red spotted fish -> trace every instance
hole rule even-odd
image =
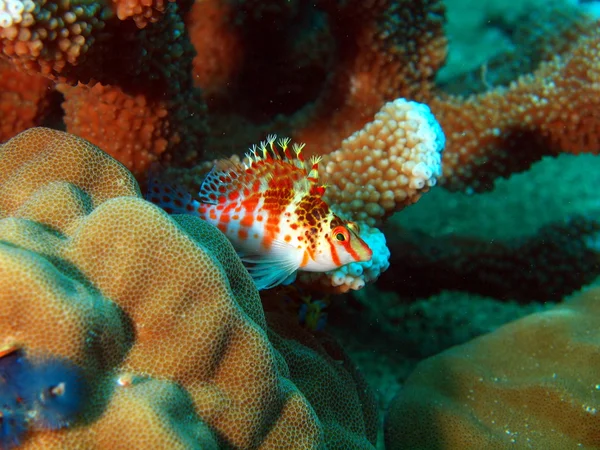
[[[353,262],[365,262],[371,259],[373,252],[359,236],[359,230],[356,224],[342,219],[332,211],[323,199],[326,187],[317,183],[319,158],[313,157],[309,162],[304,160],[302,152],[303,145],[293,144],[290,149],[290,139],[276,140],[275,136],[269,136],[265,142],[253,147],[247,155],[247,163],[234,163],[229,160],[218,161],[201,185],[197,199],[180,190],[150,182],[148,199],[164,208],[168,212],[194,214],[216,226],[229,238],[254,280],[258,289],[267,289],[293,279],[297,271],[325,272]]]

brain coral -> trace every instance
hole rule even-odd
[[[29,430],[23,448],[217,448],[217,444],[237,448],[281,448],[293,441],[295,448],[316,448],[324,446],[329,435],[346,448],[373,448],[373,405],[365,401],[364,388],[351,373],[319,387],[328,390],[344,385],[333,401],[310,394],[314,386],[303,385],[306,395],[292,381],[300,375],[310,380],[312,371],[323,372],[336,361],[306,347],[297,349],[312,361],[310,368],[294,367],[289,352],[282,356],[267,337],[268,330],[256,289],[228,241],[219,231],[194,217],[170,216],[140,198],[139,189],[131,174],[111,157],[80,138],[41,127],[25,131],[0,147],[0,306],[0,346],[20,346],[30,358],[52,356],[66,358],[81,367],[92,388],[84,402],[82,418],[73,427],[58,431]]]
[[[535,449],[600,448],[600,386],[598,375],[600,368],[600,288],[593,288],[553,309],[528,316],[504,326],[492,333],[446,351],[420,363],[407,381],[403,390],[392,403],[386,425],[386,440],[389,448],[400,449],[485,449],[531,448]]]

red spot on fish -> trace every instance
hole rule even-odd
[[[251,227],[254,221],[254,218],[252,214],[248,214],[244,216],[240,222],[240,225],[244,227]]]
[[[238,237],[243,240],[246,240],[248,237],[248,233],[246,229],[240,228],[238,231]]]

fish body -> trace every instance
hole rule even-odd
[[[150,187],[149,199],[171,211],[195,214],[219,228],[230,240],[256,282],[258,289],[265,289],[274,287],[294,275],[297,270],[325,272],[352,262],[370,260],[373,252],[360,237],[357,225],[343,220],[332,211],[323,199],[325,187],[318,184],[318,157],[306,162],[302,155],[302,145],[289,146],[289,139],[280,139],[276,144],[274,135],[252,149],[247,155],[249,163],[235,164],[228,160],[220,160],[203,181],[196,201],[188,194],[154,184]]]

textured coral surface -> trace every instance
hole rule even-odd
[[[285,347],[310,357],[311,367],[289,365],[267,338],[267,327],[256,289],[228,241],[217,229],[188,215],[172,218],[140,197],[136,182],[123,166],[85,140],[57,131],[37,127],[19,135],[0,147],[0,288],[0,343],[20,345],[31,357],[51,355],[67,358],[83,368],[93,387],[79,422],[64,432],[35,432],[27,437],[24,448],[216,448],[217,443],[243,448],[280,448],[292,441],[297,448],[314,448],[323,445],[329,436],[342,444],[353,442],[357,449],[372,447],[375,414],[370,397],[356,384],[351,371],[336,368],[346,374],[341,381],[329,380],[344,388],[330,399],[309,393],[327,384],[304,386],[314,403],[314,408],[291,380],[338,367],[332,357],[294,344]]]
[[[455,347],[420,363],[408,379],[404,388],[392,403],[386,425],[386,439],[389,449],[484,448],[597,448],[600,444],[599,389],[597,374],[600,369],[599,348],[600,288],[595,288],[581,294],[554,309],[530,315],[461,346]]]

